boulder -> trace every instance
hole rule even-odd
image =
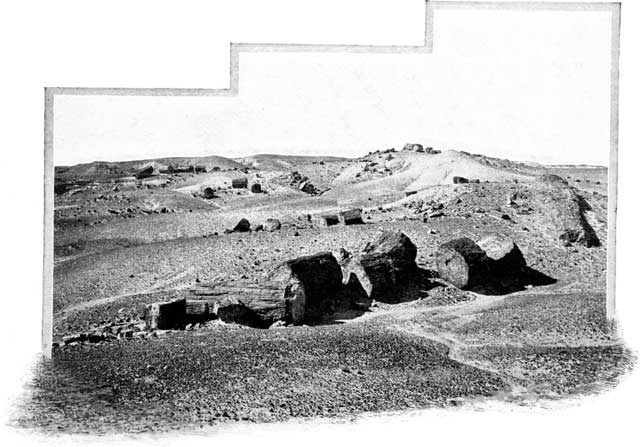
[[[483,250],[489,259],[490,268],[493,275],[498,276],[513,275],[522,271],[526,265],[526,261],[521,251],[515,242],[511,239],[505,236],[496,234],[485,237],[476,244]]]
[[[262,191],[261,185],[259,183],[255,183],[251,185],[251,192],[254,193],[261,193]]]
[[[185,324],[186,316],[186,299],[171,300],[173,301],[152,303],[146,306],[145,313],[145,321],[146,325],[150,330],[163,329],[172,329],[181,327]]]
[[[249,232],[251,228],[250,223],[246,218],[242,218],[236,225],[232,230],[232,232]]]
[[[264,231],[268,231],[271,232],[276,231],[281,229],[281,222],[277,219],[273,218],[269,218],[264,222],[263,227]]]
[[[464,236],[463,238],[455,239],[440,245],[436,253],[436,261],[438,272],[440,277],[457,287],[463,289],[472,289],[473,287],[482,283],[488,273],[488,268],[489,264],[487,254],[474,241]]]

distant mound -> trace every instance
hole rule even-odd
[[[257,155],[233,159],[247,167],[259,170],[272,171],[284,171],[295,170],[299,165],[304,164],[325,163],[351,160],[347,158],[324,156],[279,155],[275,154],[259,154]]]
[[[115,162],[107,162],[99,161],[88,163],[80,164],[68,167],[56,167],[55,174],[57,179],[75,179],[98,180],[105,180],[132,175],[144,168],[151,166],[155,169],[161,169],[169,166],[176,167],[203,166],[208,172],[216,168],[221,170],[238,169],[243,169],[245,166],[229,158],[217,156],[205,156],[203,157],[175,157]]]

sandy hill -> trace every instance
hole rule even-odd
[[[398,198],[410,191],[418,191],[432,186],[453,184],[453,177],[458,176],[470,179],[477,179],[481,182],[500,182],[516,180],[526,182],[531,181],[538,169],[530,164],[520,163],[457,151],[446,151],[436,154],[431,154],[408,151],[373,153],[346,168],[334,179],[331,191],[327,192],[327,196],[344,199],[351,198],[356,202],[365,197],[379,198],[383,196],[389,199]]]

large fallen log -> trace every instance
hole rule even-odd
[[[343,266],[343,281],[346,285],[355,275],[369,298],[381,301],[385,301],[389,294],[393,292],[395,288],[410,280],[417,270],[417,266],[415,262],[417,251],[416,247],[404,233],[384,231],[377,234],[375,238],[366,245],[361,255],[348,259]]]
[[[226,322],[232,322],[260,327],[267,327],[278,321],[295,324],[320,319],[345,305],[345,295],[342,289],[342,275],[340,267],[331,253],[324,252],[289,260],[279,265],[271,272],[268,280],[258,282],[242,281],[197,284],[188,290],[190,315],[197,319],[208,309],[209,314]]]
[[[473,240],[463,237],[443,244],[437,249],[436,256],[436,261],[438,272],[441,278],[462,289],[472,289],[474,286],[482,284],[489,272],[489,259],[483,249],[478,246]]]
[[[564,245],[581,244],[589,247],[601,245],[599,239],[583,213],[588,210],[589,206],[583,198],[560,176],[553,174],[547,174],[537,178],[542,185],[541,191],[535,195],[534,201],[539,209],[543,212],[543,216],[549,223],[559,241]]]
[[[261,327],[268,327],[273,323],[281,320],[292,323],[301,322],[292,315],[291,308],[295,305],[284,297],[284,287],[281,282],[265,281],[260,282],[238,281],[236,282],[202,283],[189,289],[189,298],[188,303],[198,302],[207,304],[209,314],[224,321]]]
[[[342,271],[335,257],[329,252],[321,252],[316,254],[297,258],[286,261],[275,268],[270,274],[270,280],[281,283],[284,288],[284,296],[290,303],[290,317],[294,321],[311,321],[319,319],[334,311],[336,306],[337,294],[342,287]]]
[[[172,329],[179,328],[185,324],[186,316],[186,299],[178,299],[173,301],[152,303],[146,306],[144,319],[148,329],[152,330],[161,329]]]

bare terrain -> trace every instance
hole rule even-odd
[[[49,431],[110,432],[183,429],[236,421],[273,422],[292,418],[349,417],[365,413],[456,405],[482,398],[499,399],[518,405],[532,405],[599,391],[615,384],[632,363],[631,355],[606,321],[607,168],[578,166],[540,166],[455,151],[432,153],[409,149],[376,151],[358,159],[261,155],[234,160],[221,157],[178,158],[56,167],[53,359],[41,364],[13,422],[17,425]],[[165,331],[144,328],[147,304],[191,297],[193,287],[203,283],[263,284],[274,269],[287,260],[328,251],[337,258],[365,252],[368,243],[384,232],[405,234],[417,248],[415,280],[384,297],[347,309],[338,309],[305,324],[275,324],[267,329],[216,318]],[[499,279],[459,288],[441,276],[437,253],[442,244],[461,237],[476,241],[495,234],[514,242],[527,262],[517,278]],[[327,225],[326,215],[361,209],[362,223]],[[278,219],[280,227],[267,231],[267,219]],[[96,330],[117,327],[119,332],[106,336]],[[236,226],[245,217],[250,231],[240,231]],[[234,187],[244,177],[246,185]]]

